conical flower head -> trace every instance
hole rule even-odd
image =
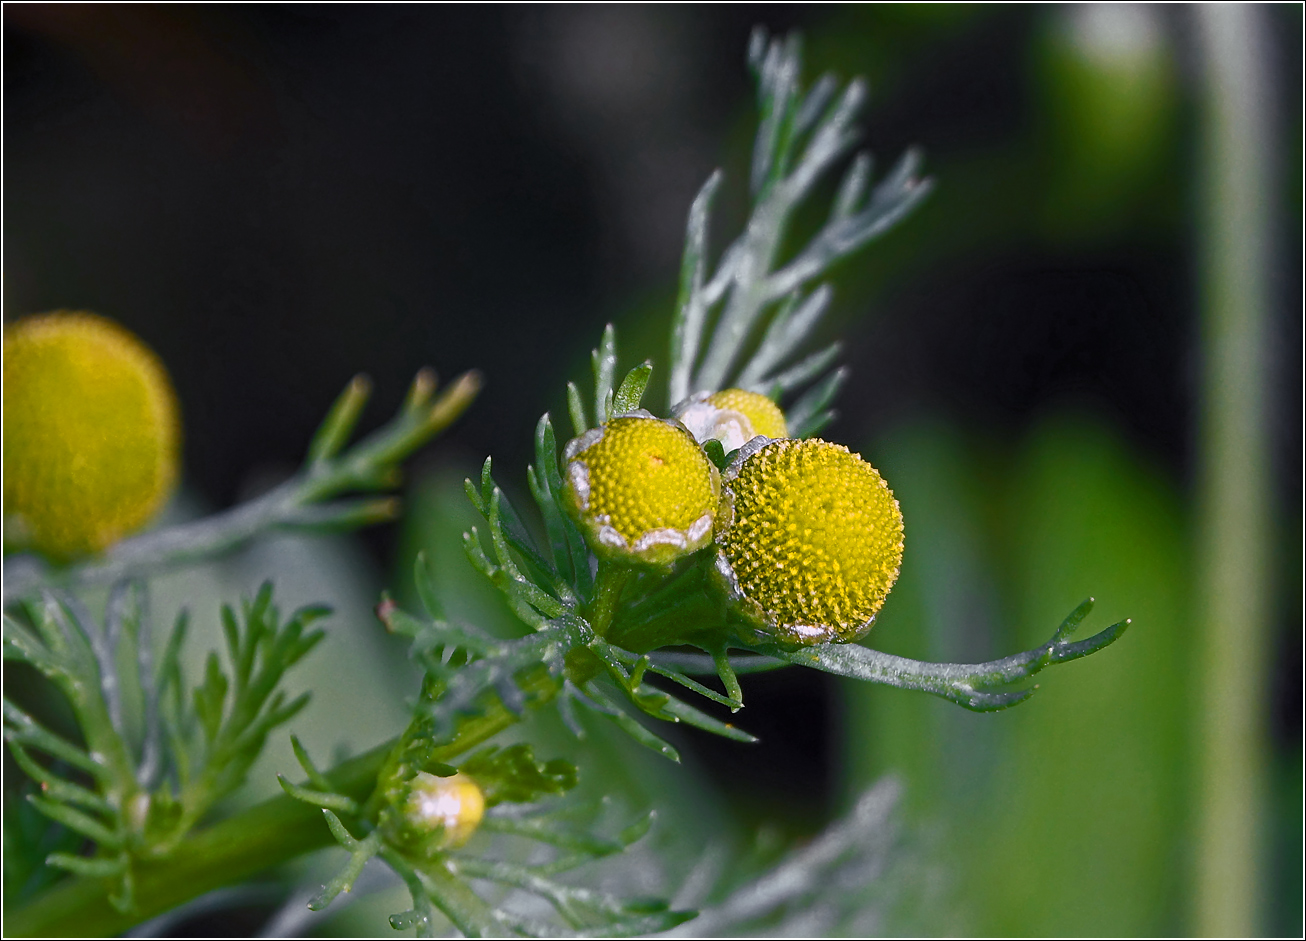
[[[564,503],[595,553],[602,557],[659,566],[703,547],[710,541],[714,516],[719,499],[719,473],[694,439],[679,423],[657,419],[646,413],[633,413],[615,419],[569,442],[563,454],[567,463],[564,485]]]
[[[62,560],[100,551],[150,520],[170,496],[179,475],[180,428],[178,404],[166,371],[154,354],[134,335],[110,320],[88,313],[59,312],[17,320],[4,328],[3,405],[5,542]]]
[[[903,522],[898,503],[876,469],[846,448],[817,439],[787,439],[745,446],[723,477],[724,495],[717,523],[718,555],[716,569],[738,609],[763,637],[772,637],[790,645],[854,640],[866,633],[898,576],[903,550]]]
[[[720,441],[727,453],[737,449],[757,435],[773,438],[785,438],[788,433],[784,412],[769,398],[759,393],[738,389],[727,389],[713,393],[700,393],[683,402],[676,410],[676,416],[690,431],[701,444],[715,438]]]

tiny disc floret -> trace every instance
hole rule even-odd
[[[99,551],[149,521],[172,494],[179,472],[180,428],[176,398],[163,365],[139,339],[114,322],[90,313],[58,312],[21,319],[4,328],[4,508],[7,545],[33,549],[61,561]]]
[[[724,475],[722,508],[717,519],[717,573],[746,621],[761,634],[792,644],[853,641],[866,633],[898,576],[903,550],[903,523],[898,503],[876,469],[846,448],[817,439],[786,439],[745,446]]]
[[[676,415],[701,444],[713,439],[720,440],[726,452],[734,451],[753,438],[759,435],[774,439],[787,437],[788,432],[784,412],[768,397],[759,393],[734,388],[712,393],[699,393],[677,406]]]
[[[683,425],[632,412],[572,440],[566,447],[565,504],[597,556],[662,566],[709,543],[719,495],[719,473]]]

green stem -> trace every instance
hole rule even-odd
[[[1250,936],[1260,933],[1264,871],[1260,815],[1267,798],[1265,720],[1269,641],[1267,539],[1269,528],[1269,436],[1266,410],[1270,202],[1270,75],[1266,66],[1270,23],[1257,6],[1217,5],[1197,8],[1200,42],[1206,65],[1207,116],[1204,123],[1203,216],[1201,254],[1204,375],[1199,474],[1199,565],[1201,646],[1197,776],[1197,830],[1191,931],[1200,936]]]
[[[585,613],[586,619],[597,636],[604,637],[611,625],[623,590],[634,571],[629,565],[601,560],[598,566],[593,599],[588,606]]]
[[[59,684],[72,704],[89,753],[102,765],[110,770],[114,783],[104,794],[119,809],[126,808],[138,791],[134,765],[122,737],[114,726],[99,687],[85,688],[69,680]]]
[[[431,744],[431,718],[420,712],[414,716],[405,732],[393,746],[377,778],[376,785],[363,808],[362,815],[375,822],[396,784],[401,784],[433,762],[444,763],[484,742],[520,719],[519,715],[506,708],[498,697],[491,693],[493,700],[482,714],[463,718],[452,741],[444,744]],[[520,672],[515,677],[529,707],[537,708],[551,701],[560,690],[561,684],[544,666]]]
[[[140,862],[134,867],[136,910],[130,915],[119,912],[109,903],[106,880],[78,877],[62,881],[20,907],[5,910],[5,931],[11,936],[106,936],[120,934],[137,924],[207,892],[248,878],[263,870],[334,842],[322,819],[320,809],[280,795],[188,837],[166,860]],[[327,775],[336,791],[362,801],[371,790],[376,775],[392,746],[389,742],[339,766]]]

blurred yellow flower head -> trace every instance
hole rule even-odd
[[[4,327],[3,490],[6,545],[34,550],[61,561],[103,550],[117,540],[148,522],[171,496],[179,476],[180,426],[177,400],[163,364],[138,338],[111,320],[89,313],[59,312],[22,319]]]

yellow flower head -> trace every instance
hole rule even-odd
[[[739,389],[728,389],[713,393],[701,393],[687,400],[675,409],[677,417],[686,426],[701,444],[713,438],[721,441],[726,452],[734,451],[757,435],[775,439],[787,437],[788,431],[784,414],[773,401],[764,395]]]
[[[817,439],[787,439],[746,446],[724,475],[722,508],[717,519],[718,554],[716,571],[740,611],[764,635],[792,644],[853,641],[866,633],[898,576],[903,550],[903,522],[898,503],[876,469],[846,448]]]
[[[602,557],[661,566],[708,544],[719,496],[719,473],[692,437],[680,424],[651,417],[648,413],[630,413],[570,441],[563,454],[567,463],[564,485],[565,505],[584,533],[593,551]]]
[[[175,395],[164,367],[139,339],[113,322],[89,313],[60,312],[22,319],[4,328],[3,409],[4,516],[7,542],[62,560],[97,552],[149,521],[172,494],[179,472],[180,425]]]
[[[445,778],[420,771],[409,783],[407,796],[401,807],[402,826],[405,832],[400,835],[401,841],[429,852],[456,848],[464,845],[477,829],[484,815],[485,797],[480,787],[469,777],[460,773]]]

